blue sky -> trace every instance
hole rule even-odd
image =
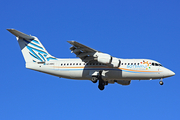
[[[53,0],[49,1],[41,0],[33,0],[29,1],[23,0],[2,0],[0,3],[0,26],[1,39],[0,42],[1,61],[0,78],[0,120],[50,120],[56,120],[58,119],[67,120],[71,119],[76,120],[97,120],[101,119],[108,120],[121,119],[125,120],[134,119],[145,120],[160,119],[167,120],[171,119],[176,120],[180,120],[180,80],[179,71],[180,47],[179,49],[180,41],[180,0],[153,0],[149,1],[145,0],[131,0],[127,1],[113,0],[114,1],[106,0]],[[61,58],[71,58],[76,56],[69,51],[70,44],[65,41],[74,40],[100,51],[111,54],[113,56],[121,58],[146,58],[155,60],[176,73],[176,75],[172,77],[164,79],[164,86],[159,86],[159,80],[147,81],[132,81],[130,86],[122,86],[118,84],[114,84],[106,86],[105,90],[101,91],[97,88],[97,84],[94,84],[90,81],[82,81],[65,79],[56,77],[30,70],[25,69],[25,62],[23,58],[18,44],[14,36],[7,31],[6,28],[14,28],[25,33],[37,36],[51,55]]]

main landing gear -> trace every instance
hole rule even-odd
[[[91,82],[92,81],[94,83],[96,83],[99,79],[99,83],[98,87],[100,90],[104,90],[104,86],[107,85],[108,85],[108,81],[104,81],[102,78],[102,71],[99,71],[99,72],[98,76],[92,76]]]
[[[96,76],[92,76],[91,82],[92,81],[93,83],[97,83],[98,77]]]
[[[158,83],[161,85],[165,84],[163,83],[163,79],[161,77],[161,81]]]

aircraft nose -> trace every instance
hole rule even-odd
[[[175,74],[173,71],[169,70],[168,69],[167,76],[171,77],[169,76],[174,76]]]
[[[170,76],[172,76],[176,75],[175,74],[172,70],[170,74],[172,75]]]

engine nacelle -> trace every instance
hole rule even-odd
[[[108,64],[112,66],[113,67],[119,67],[121,63],[121,61],[117,58],[113,57],[108,54],[102,53],[97,53],[93,56],[96,57],[97,57],[96,60],[101,63],[106,64]]]
[[[119,67],[121,63],[121,61],[117,58],[113,57],[112,60],[112,62],[111,63],[113,67]]]
[[[116,80],[117,83],[123,85],[129,85],[131,82],[131,80]]]
[[[104,64],[110,64],[112,60],[112,58],[109,54],[100,53],[96,54],[97,56],[97,61]]]

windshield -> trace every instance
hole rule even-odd
[[[161,64],[157,63],[153,63],[150,65],[155,66],[162,66],[163,67]]]

